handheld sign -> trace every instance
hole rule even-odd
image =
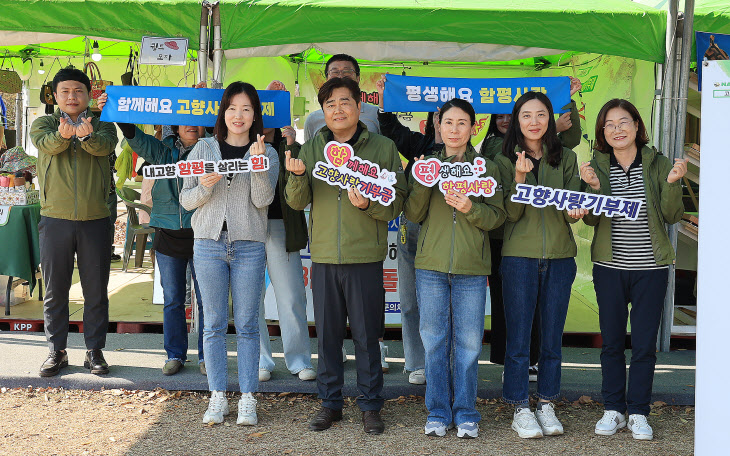
[[[266,171],[270,168],[269,158],[264,155],[255,155],[248,158],[250,159],[237,159],[221,160],[217,162],[200,160],[180,161],[174,164],[154,165],[144,166],[142,175],[145,179],[166,179],[201,176],[208,173],[231,174],[251,172]]]
[[[473,163],[466,162],[460,163],[443,162],[436,158],[417,161],[412,168],[412,174],[416,181],[425,186],[430,187],[437,185],[439,189],[444,195],[451,191],[467,195],[482,195],[488,197],[494,195],[498,184],[493,177],[478,177],[486,172],[486,160],[482,157],[476,157]]]
[[[354,186],[362,195],[370,200],[387,206],[392,203],[396,195],[394,185],[396,181],[395,173],[385,169],[381,169],[379,165],[354,155],[354,151],[349,144],[330,141],[325,145],[324,152],[326,162],[318,161],[314,167],[313,176],[329,184],[346,190]]]
[[[605,215],[609,217],[622,216],[630,220],[637,220],[642,201],[604,195],[600,195],[555,188],[525,184],[516,184],[517,193],[511,196],[511,201],[524,204],[528,204],[538,208],[542,208],[551,205],[560,210],[568,209],[568,210],[581,208],[590,210],[596,215]]]

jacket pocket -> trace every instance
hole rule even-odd
[[[50,168],[52,162],[54,158],[54,156],[50,156],[48,164],[45,169],[44,176],[44,180],[42,192],[43,192],[43,197],[45,201],[46,198],[46,189],[48,181],[48,172]]]
[[[375,222],[376,230],[376,237],[377,245],[380,245],[379,225],[379,223],[377,220],[373,220],[374,224]]]
[[[427,228],[426,229],[423,235],[423,240],[422,238],[420,249],[420,254],[421,252],[422,254],[425,243],[425,242],[430,225],[425,227]]]
[[[482,260],[486,260],[486,247],[487,243],[485,233],[484,231],[480,230],[482,239]]]

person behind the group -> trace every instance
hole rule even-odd
[[[528,184],[577,191],[580,187],[576,155],[573,151],[562,146],[557,135],[552,105],[547,96],[539,92],[527,92],[516,101],[512,113],[512,121],[505,136],[502,153],[496,157],[504,187],[506,217],[501,269],[507,335],[503,390],[503,401],[516,405],[512,427],[522,439],[562,434],[563,428],[556,416],[551,401],[559,397],[560,388],[562,335],[573,281],[576,273],[575,258],[577,249],[569,223],[576,221],[564,211],[559,211],[553,206],[539,208],[513,201],[511,197],[517,193],[516,184]],[[528,377],[530,336],[536,306],[540,308],[540,326],[541,348],[537,386],[538,405],[536,414],[531,411],[529,405]]]
[[[489,232],[492,261],[492,273],[489,277],[491,312],[490,362],[497,364],[504,365],[505,355],[506,333],[501,277],[499,273],[502,257],[503,235],[504,229],[501,227]],[[512,118],[512,114],[497,114],[491,115],[487,132],[481,146],[481,154],[491,159],[501,152],[504,139]],[[560,115],[556,121],[556,129],[563,146],[572,149],[580,144],[581,136],[580,119],[576,103],[572,102],[563,108],[571,111]],[[538,305],[533,318],[530,343],[529,382],[536,382],[538,374],[538,361],[540,352],[539,309]],[[582,87],[580,80],[570,76],[570,93],[571,97],[580,91]]]
[[[610,218],[604,214],[597,216],[584,209],[571,210],[571,215],[594,227],[594,235],[591,247],[594,286],[598,305],[602,344],[601,359],[604,414],[595,427],[595,434],[612,435],[628,424],[634,439],[652,440],[653,431],[647,420],[650,410],[650,403],[656,357],[655,348],[667,286],[669,269],[676,255],[664,226],[678,222],[684,212],[681,181],[687,170],[686,160],[675,159],[674,163],[650,147],[645,125],[636,107],[627,100],[613,99],[604,105],[597,116],[595,152],[592,161],[580,165],[581,177],[586,183],[585,192],[641,200],[641,206],[634,221],[621,214]],[[627,321],[631,322],[631,358],[627,389],[625,350]],[[628,410],[628,423],[624,416]]]
[[[477,438],[480,415],[476,408],[478,361],[482,344],[486,298],[487,276],[490,272],[490,258],[487,232],[501,225],[505,219],[502,189],[497,186],[492,196],[467,196],[457,192],[449,192],[444,196],[436,187],[427,187],[411,179],[409,195],[405,205],[405,214],[408,220],[422,224],[415,262],[416,289],[420,311],[420,332],[425,350],[426,406],[429,411],[424,433],[431,436],[444,436],[449,425],[453,423],[458,427],[457,437]],[[473,162],[479,156],[469,142],[477,119],[473,107],[467,101],[455,98],[443,105],[440,111],[439,129],[445,145],[433,157],[445,162]],[[491,160],[487,160],[485,175],[499,179],[497,167]]]
[[[199,329],[204,327],[204,313],[193,261],[193,251],[194,237],[191,221],[194,211],[188,211],[180,205],[179,198],[183,182],[182,178],[152,180],[152,201],[149,225],[156,229],[153,244],[163,292],[163,335],[164,347],[167,357],[162,369],[163,375],[173,375],[179,372],[187,361],[188,341],[188,332],[185,311],[187,276],[186,272],[189,265],[192,272],[192,278],[197,299]],[[204,127],[179,125],[172,126],[173,135],[160,140],[151,135],[145,133],[133,124],[117,122],[118,126],[131,148],[150,165],[174,164],[187,159],[199,138],[204,137]],[[201,373],[205,373],[203,338],[203,330],[198,330],[198,362]],[[105,93],[97,102],[102,110],[108,98]],[[195,87],[205,87],[204,82]]]
[[[286,184],[285,152],[289,151],[294,158],[298,157],[301,146],[295,140],[295,131],[290,125],[280,129],[264,128],[265,141],[277,149],[279,161],[279,173],[274,199],[269,208],[266,241],[266,261],[269,277],[275,294],[285,362],[287,369],[302,380],[311,381],[317,377],[312,365],[306,309],[307,303],[300,250],[307,246],[308,238],[306,220],[304,211],[296,211],[287,205],[284,197]],[[265,316],[264,300],[266,295],[265,290],[261,296],[259,311],[260,345],[259,372],[259,381],[268,381],[275,366]],[[284,84],[276,79],[270,83],[266,90],[286,90]]]
[[[256,400],[253,395],[258,385],[259,336],[258,315],[260,297],[264,280],[267,209],[273,200],[279,171],[277,151],[264,143],[261,107],[256,89],[250,84],[243,82],[234,82],[227,87],[222,98],[214,130],[214,137],[199,140],[187,159],[213,161],[248,158],[264,155],[269,158],[270,170],[226,174],[209,173],[199,177],[184,178],[184,186],[179,200],[186,210],[196,210],[191,219],[194,232],[194,261],[204,308],[204,345],[209,388],[211,392],[210,402],[203,418],[203,423],[222,423],[229,410],[226,395],[228,365],[227,361],[226,334],[228,327],[229,291],[232,298],[234,324],[236,329],[238,374],[239,388],[242,394],[238,404],[237,424],[257,425]]]
[[[425,353],[419,329],[419,308],[416,293],[416,284],[414,263],[417,249],[417,242],[421,225],[410,221],[401,213],[399,225],[397,262],[398,260],[398,287],[399,291],[403,347],[405,362],[403,371],[409,373],[408,381],[413,384],[422,384],[426,383],[425,370]],[[438,112],[428,112],[424,133],[412,131],[399,122],[396,114],[383,111],[383,97],[386,79],[384,74],[376,84],[379,95],[379,104],[378,119],[381,129],[381,134],[394,141],[403,159],[407,161],[405,165],[405,177],[408,182],[413,162],[423,155],[431,155],[435,150],[444,147],[438,127]]]
[[[347,78],[331,78],[320,88],[318,98],[324,113],[326,124],[313,139],[302,146],[299,159],[293,159],[288,152],[286,169],[291,172],[286,187],[286,201],[294,210],[302,210],[311,202],[310,223],[310,246],[312,262],[312,289],[316,329],[318,337],[318,360],[317,381],[319,397],[323,400],[322,407],[310,423],[310,430],[320,431],[329,428],[333,422],[342,419],[344,371],[341,350],[348,316],[355,346],[359,395],[357,402],[363,413],[364,432],[379,435],[385,428],[379,413],[384,400],[382,396],[383,374],[380,363],[379,337],[383,329],[382,315],[384,311],[383,262],[387,253],[387,225],[401,212],[406,192],[405,181],[397,149],[391,140],[369,131],[364,123],[360,122],[360,89],[354,80]],[[388,206],[366,199],[355,186],[346,191],[311,176],[317,161],[325,161],[324,146],[331,141],[349,144],[357,157],[367,160],[396,175],[394,200]]]
[[[109,243],[110,213],[107,204],[111,178],[108,157],[117,145],[116,129],[113,123],[102,122],[88,109],[91,87],[90,79],[80,70],[65,67],[53,77],[52,88],[59,107],[53,114],[40,117],[32,123],[30,137],[38,152],[37,166],[41,203],[41,217],[39,228],[40,260],[46,291],[44,302],[44,326],[50,352],[40,371],[40,375],[46,377],[55,375],[69,363],[66,351],[69,326],[69,292],[72,282],[75,255],[84,296],[83,319],[85,344],[87,349],[84,365],[92,374],[106,374],[110,370],[101,350],[105,347],[109,315],[109,302],[107,290],[110,270],[111,250]]]

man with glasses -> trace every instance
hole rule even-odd
[[[351,56],[344,54],[335,54],[327,62],[325,68],[325,75],[328,80],[332,78],[339,77],[352,79],[359,84],[360,80],[360,69],[357,60]],[[380,129],[378,119],[378,107],[374,105],[364,102],[360,104],[360,120],[366,125],[369,132],[380,134]],[[304,138],[305,142],[313,138],[320,129],[325,126],[324,112],[320,109],[309,114],[305,120],[304,129]]]

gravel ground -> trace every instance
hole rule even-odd
[[[308,420],[320,405],[314,396],[299,394],[258,394],[258,412],[260,425],[252,427],[235,426],[237,396],[230,395],[231,414],[223,425],[202,425],[202,416],[207,406],[207,394],[190,392],[108,390],[104,391],[76,391],[38,388],[13,389],[1,388],[0,397],[0,455],[129,455],[266,454],[301,455],[397,455],[478,454],[513,455],[536,454],[605,455],[689,455],[693,453],[694,411],[693,407],[673,407],[659,402],[653,405],[650,420],[655,432],[655,441],[641,442],[632,439],[630,432],[623,430],[613,437],[596,436],[592,428],[602,412],[601,406],[586,396],[573,403],[558,403],[557,411],[567,435],[536,440],[520,440],[510,428],[512,408],[493,400],[479,400],[478,409],[483,415],[479,438],[471,440],[458,439],[453,430],[444,438],[428,438],[422,432],[426,414],[423,397],[403,397],[387,401],[382,413],[387,431],[379,437],[363,434],[359,410],[351,398],[347,399],[344,420],[326,432],[318,433],[307,431]]]

